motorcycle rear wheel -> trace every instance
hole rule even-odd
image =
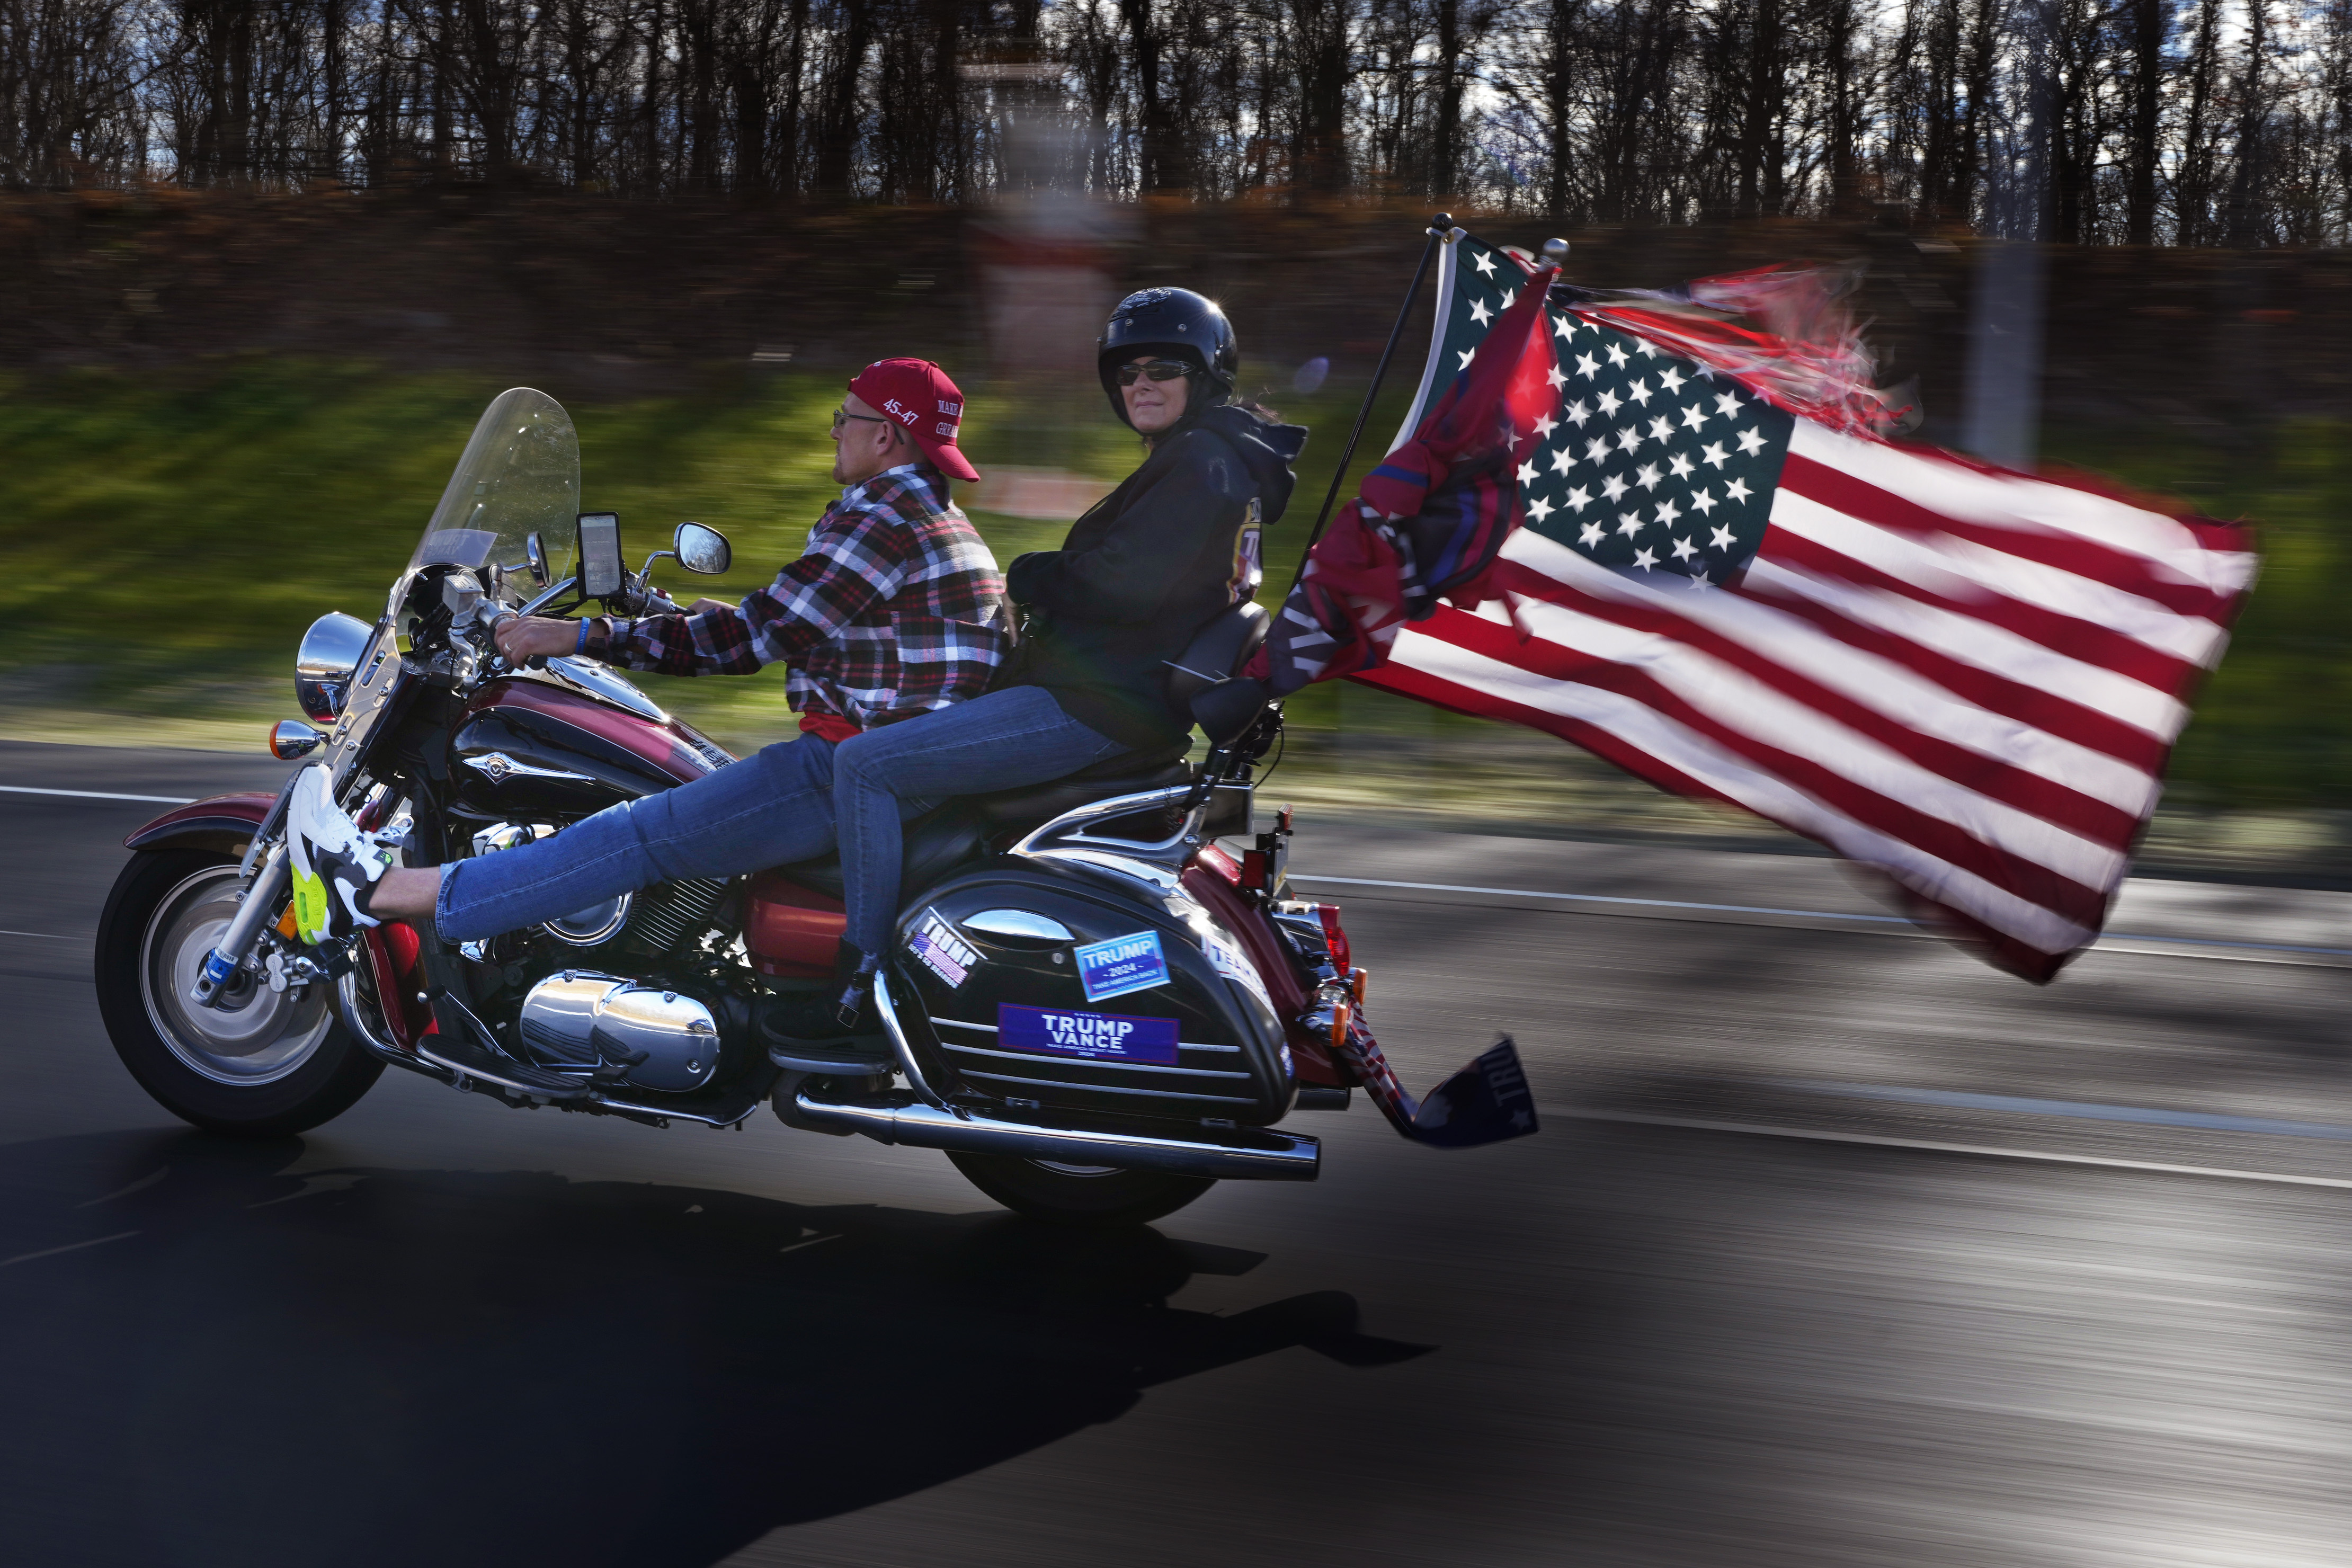
[[[342,1027],[322,982],[277,994],[244,974],[220,1008],[202,1008],[186,994],[197,971],[235,910],[237,860],[233,857],[193,849],[136,854],[117,879],[100,920],[94,961],[100,1014],[115,1049],[132,1076],[162,1107],[198,1128],[232,1136],[280,1137],[310,1130],[343,1112],[373,1086],[384,1067]]]
[[[1196,1200],[1215,1184],[1214,1179],[1153,1172],[1037,1161],[1016,1156],[950,1152],[948,1156],[956,1168],[985,1194],[1019,1215],[1046,1223],[1075,1227],[1108,1229],[1143,1224],[1168,1215]]]

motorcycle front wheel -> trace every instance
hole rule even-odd
[[[1214,1186],[1214,1179],[1151,1172],[1034,1160],[1016,1156],[950,1152],[948,1156],[956,1168],[985,1194],[1019,1215],[1047,1223],[1087,1228],[1111,1228],[1143,1224],[1178,1210]]]
[[[235,977],[217,1007],[202,1007],[188,995],[198,972],[236,910],[237,859],[205,851],[174,850],[136,854],[117,879],[100,920],[94,959],[100,1009],[114,1047],[133,1078],[163,1107],[198,1128],[235,1136],[283,1137],[322,1124],[354,1104],[379,1078],[383,1066],[341,1026],[323,982],[276,993],[247,973]]]

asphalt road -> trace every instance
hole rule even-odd
[[[273,780],[267,760],[0,743],[0,816],[14,851],[0,920],[0,1563],[125,1564],[1194,1565],[1201,1563],[1918,1565],[2340,1564],[2352,1551],[2352,1093],[2346,1069],[2352,894],[2147,882],[2126,892],[2113,942],[2038,990],[1903,927],[1822,858],[1333,829],[1302,821],[1294,866],[1344,905],[1383,1042],[1422,1089],[1507,1030],[1519,1040],[1548,1124],[1537,1139],[1453,1155],[1404,1145],[1368,1109],[1300,1120],[1328,1140],[1317,1185],[1225,1185],[1148,1233],[1112,1242],[1046,1237],[994,1211],[936,1155],[791,1133],[765,1117],[730,1134],[513,1112],[393,1073],[348,1115],[298,1142],[236,1146],[188,1132],[145,1100],[111,1058],[90,997],[88,943],[125,833],[158,805],[15,792],[26,786],[175,797]]]

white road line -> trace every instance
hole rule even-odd
[[[1543,1107],[1540,1114],[1573,1120],[1918,1151],[2149,1173],[2352,1191],[2352,1179],[2267,1173],[1864,1134],[1705,1120]]]
[[[0,785],[0,793],[21,794],[73,798],[175,805],[191,804],[195,797],[169,797],[61,789],[29,786]]]
[[[1776,1087],[1813,1095],[1967,1110],[2172,1127],[2206,1131],[2352,1142],[2352,1125],[2315,1122],[1942,1089],[1802,1079],[1774,1080]]]
[[[104,1245],[137,1236],[141,1232],[134,1230],[94,1239],[25,1254],[0,1260],[0,1269],[23,1263]]]
[[[1572,893],[1558,891],[1350,878],[1295,871],[1287,873],[1291,880],[1408,890],[1440,891],[1707,912],[1745,913],[1854,922],[1901,929],[1883,933],[1942,938],[1905,917],[1865,913]],[[2311,957],[2352,958],[2352,949],[2287,943],[2271,943],[2109,931],[2102,934],[2093,950],[2118,942],[2170,944],[2208,949]],[[2217,952],[2210,956],[2229,956],[2228,952]]]

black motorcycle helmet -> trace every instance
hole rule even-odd
[[[1191,405],[1198,408],[1222,403],[1232,395],[1239,367],[1238,343],[1231,324],[1216,303],[1190,289],[1154,287],[1130,294],[1117,306],[1097,342],[1098,375],[1112,409],[1122,423],[1131,425],[1116,380],[1117,368],[1140,353],[1154,353],[1195,365]]]

